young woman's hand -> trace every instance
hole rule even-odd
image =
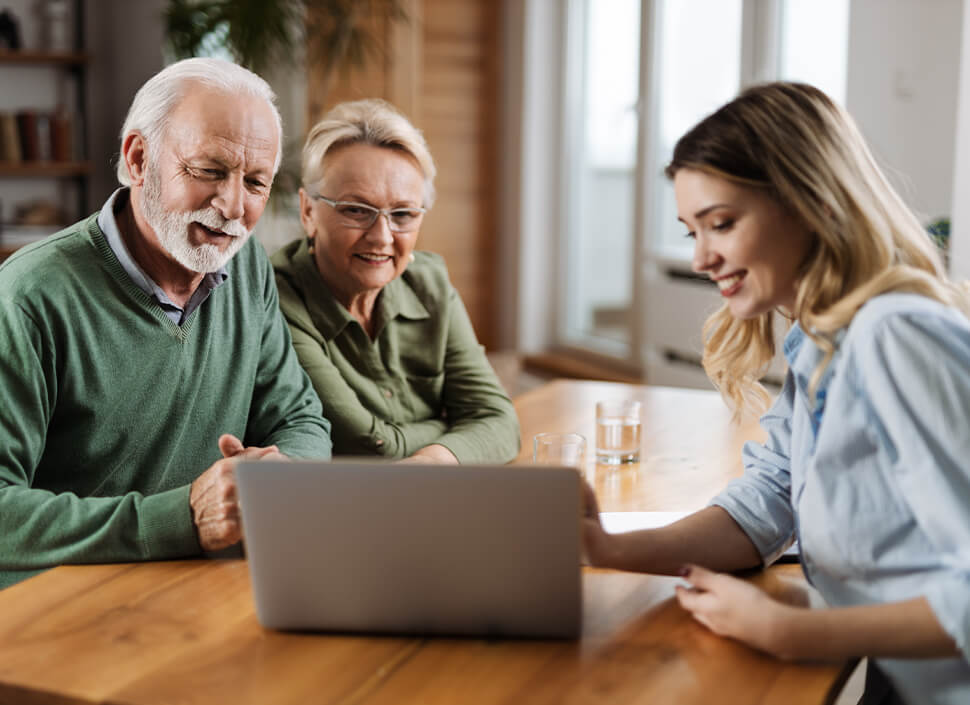
[[[592,566],[612,567],[614,544],[613,537],[604,530],[600,519],[598,503],[593,488],[583,479],[582,484],[583,500],[582,545],[585,562]]]
[[[691,587],[677,586],[676,593],[680,605],[691,613],[695,619],[719,635],[730,637],[765,652],[784,659],[791,659],[796,656],[792,651],[793,644],[787,629],[793,614],[800,609],[777,601],[752,584],[724,573],[716,573],[695,565],[685,567],[683,578]]]

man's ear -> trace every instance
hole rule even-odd
[[[131,132],[125,138],[122,145],[121,158],[127,170],[132,186],[143,186],[145,178],[147,161],[147,146],[142,135],[137,132]]]

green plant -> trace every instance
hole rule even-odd
[[[175,60],[197,56],[218,56],[229,59],[263,76],[281,66],[296,66],[304,56],[324,79],[312,87],[317,96],[326,96],[339,72],[364,65],[369,58],[382,55],[383,47],[381,37],[375,35],[373,17],[384,17],[392,21],[409,21],[399,0],[170,0],[164,12],[165,32],[170,53]],[[284,145],[284,156],[273,190],[275,203],[286,194],[294,194],[300,183],[299,166],[302,137]]]
[[[292,64],[300,56],[307,36],[314,37],[308,61],[322,68],[325,75],[330,77],[338,71],[363,65],[369,57],[381,53],[381,39],[374,34],[368,18],[382,16],[394,21],[408,21],[399,0],[170,0],[164,14],[166,33],[170,49],[176,59],[225,53],[238,63],[260,74],[273,66]]]

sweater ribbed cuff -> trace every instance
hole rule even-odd
[[[149,559],[167,559],[198,555],[201,551],[196,530],[192,519],[189,501],[190,485],[180,487],[157,494],[144,497],[140,509],[140,526],[143,545]]]

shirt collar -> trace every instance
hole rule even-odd
[[[117,215],[124,207],[130,197],[130,188],[122,187],[115,190],[104,204],[98,216],[97,222],[109,246],[124,270],[138,287],[147,294],[155,298],[163,307],[181,310],[166,296],[161,288],[148,274],[143,271],[131,256],[123,240],[117,221]],[[203,279],[202,287],[210,291],[224,282],[229,276],[227,269],[223,266],[215,272],[207,273]]]
[[[808,394],[811,380],[819,364],[823,361],[825,354],[796,322],[792,326],[785,338],[783,345],[783,350],[795,383],[807,405],[812,419],[813,430],[817,431],[824,409],[827,390],[840,360],[840,346],[847,329],[838,330],[833,337],[835,351],[825,368],[813,394]]]
[[[293,255],[293,269],[302,289],[307,292],[306,305],[314,324],[327,341],[334,339],[349,325],[357,322],[347,309],[338,302],[318,271],[309,249],[309,240],[303,240]],[[416,320],[430,318],[430,314],[415,291],[406,279],[406,272],[384,286],[375,304],[376,328],[378,334],[387,323],[397,318]]]

